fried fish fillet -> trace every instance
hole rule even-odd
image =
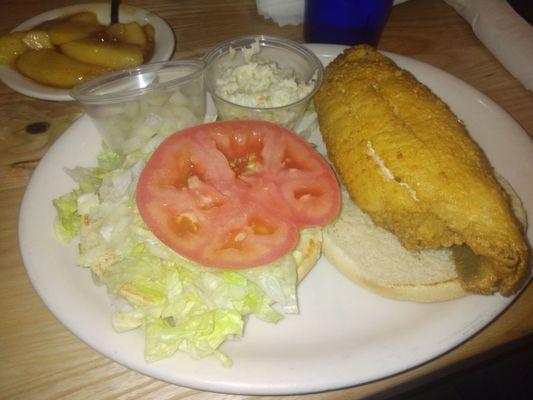
[[[369,214],[375,224],[394,232],[406,249],[413,250],[452,247],[457,273],[464,289],[476,293],[488,294],[499,291],[505,296],[515,292],[528,274],[528,248],[520,225],[513,214],[506,194],[495,178],[492,167],[478,146],[469,136],[464,126],[442,101],[408,72],[399,68],[389,59],[368,46],[356,46],[347,50],[327,67],[323,84],[314,99],[319,123],[328,153],[349,193],[358,206]]]

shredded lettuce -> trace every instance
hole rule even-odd
[[[225,366],[231,366],[231,360],[223,352],[216,350],[230,335],[242,335],[243,323],[242,315],[235,310],[227,309],[214,309],[188,318],[178,325],[172,326],[165,320],[158,319],[147,323],[146,330],[145,360],[154,361],[171,356],[175,351],[180,350],[188,353],[195,358],[201,358],[209,355],[213,355],[219,358]]]
[[[137,181],[147,159],[163,138],[155,137],[142,148],[127,154],[119,154],[104,148],[97,158],[98,166],[89,168],[77,167],[67,172],[79,184],[77,189],[53,200],[58,213],[54,227],[58,237],[65,241],[71,240],[79,234],[79,250],[78,265],[90,268],[99,283],[105,284],[116,305],[110,321],[117,333],[142,328],[145,334],[145,359],[150,362],[169,357],[177,351],[185,352],[195,359],[213,355],[225,366],[231,365],[231,359],[219,349],[221,344],[234,337],[242,335],[246,315],[250,314],[267,322],[276,323],[283,316],[270,305],[277,302],[284,313],[297,313],[296,290],[296,262],[290,253],[270,265],[244,270],[222,270],[203,267],[181,256],[159,241],[145,225],[136,207],[135,192]]]
[[[79,234],[81,223],[81,217],[78,213],[77,199],[78,195],[77,191],[72,191],[53,200],[53,204],[56,209],[57,213],[54,223],[54,227],[56,234],[62,241],[66,242],[70,241]]]

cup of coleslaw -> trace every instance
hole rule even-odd
[[[203,56],[207,64],[205,76],[206,87],[212,98],[219,118],[223,120],[238,119],[256,119],[267,120],[284,126],[290,129],[296,126],[303,115],[311,99],[321,85],[323,74],[323,65],[316,55],[307,48],[291,40],[260,35],[236,38],[219,44]]]
[[[204,122],[206,94],[204,80],[205,62],[201,60],[179,60],[147,64],[139,67],[115,72],[107,74],[75,87],[70,93],[72,97],[80,102],[95,124],[104,141],[112,150],[127,153],[140,149],[155,137],[161,139],[177,131]]]

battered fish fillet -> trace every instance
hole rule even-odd
[[[370,215],[374,223],[395,233],[404,246],[409,250],[434,249],[453,246],[453,255],[458,275],[465,290],[486,295],[498,291],[506,296],[515,292],[528,274],[528,249],[521,227],[513,214],[506,194],[496,180],[489,162],[458,119],[439,98],[409,73],[399,68],[389,59],[368,46],[356,46],[345,51],[326,68],[324,83],[315,98],[315,103],[319,124],[329,155],[352,198],[358,206]]]

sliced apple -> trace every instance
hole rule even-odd
[[[50,49],[43,49],[39,50],[31,50],[27,51],[18,57],[15,62],[15,68],[23,75],[40,83],[50,86],[61,88],[71,88],[78,84],[93,78],[108,71],[106,68],[80,62],[60,53]]]
[[[48,28],[45,29],[48,33],[54,46],[80,39],[86,38],[95,33],[103,29],[102,25],[72,21],[57,21],[57,23],[53,24]]]
[[[10,64],[16,60],[16,58],[26,51],[29,48],[24,44],[23,39],[27,32],[14,32],[1,36],[0,37],[0,64]]]
[[[113,69],[120,69],[134,67],[143,63],[143,54],[140,47],[132,44],[111,42],[103,42],[91,39],[82,39],[62,44],[60,47],[61,51],[66,55],[81,62],[97,65]]]
[[[53,48],[53,45],[51,41],[50,37],[46,31],[36,30],[31,30],[26,33],[22,40],[25,45],[32,49],[37,50],[47,48]]]

